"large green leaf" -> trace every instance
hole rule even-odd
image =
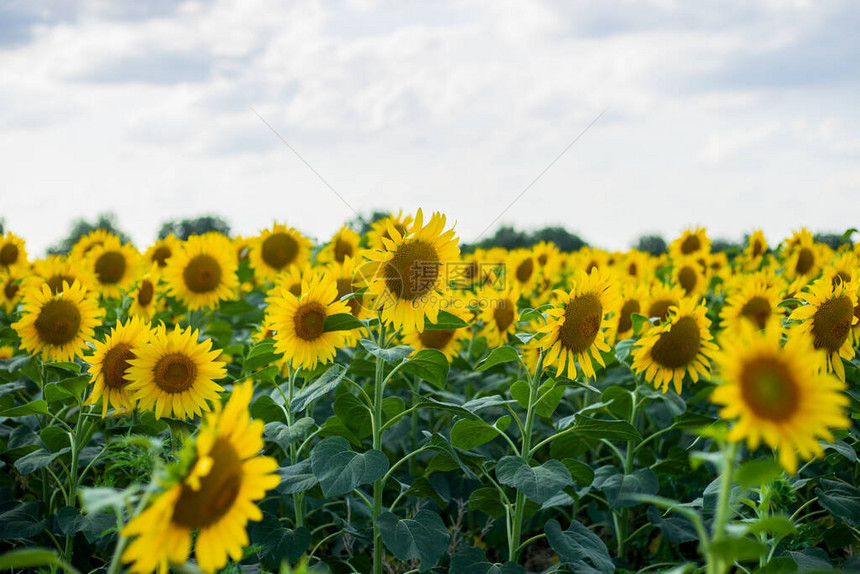
[[[262,522],[252,523],[249,530],[250,537],[253,543],[264,546],[263,555],[264,560],[276,566],[285,559],[291,562],[297,561],[307,550],[311,544],[312,538],[310,531],[305,527],[294,529],[285,528],[273,514],[265,513]]]
[[[481,487],[471,492],[469,499],[469,509],[473,511],[480,511],[495,519],[500,519],[505,513],[505,509],[504,504],[501,499],[499,491],[495,488],[489,487]]]
[[[605,492],[611,508],[624,508],[631,507],[641,504],[641,500],[632,495],[655,495],[659,488],[659,480],[655,472],[649,468],[639,469],[628,475],[620,473],[617,468],[610,466],[604,466],[596,471],[593,488],[601,489]]]
[[[301,411],[307,408],[308,404],[322,397],[336,388],[344,378],[347,369],[343,366],[339,364],[335,364],[320,376],[305,386],[305,387],[298,395],[294,397],[290,404],[290,412],[296,412]]]
[[[429,570],[445,553],[450,539],[450,535],[441,518],[434,512],[427,510],[421,510],[413,518],[399,519],[392,513],[386,512],[379,516],[378,523],[382,538],[385,545],[398,559],[405,561],[415,559],[419,560],[419,571],[423,572]]]
[[[0,570],[13,572],[21,570],[34,569],[40,567],[50,567],[59,568],[70,574],[79,574],[79,571],[62,559],[55,550],[43,548],[33,547],[27,548],[15,549],[4,553],[0,558]]]
[[[18,417],[41,414],[42,415],[47,415],[49,414],[46,400],[38,399],[17,407],[8,408],[0,412],[0,417]]]
[[[835,517],[840,519],[855,527],[860,526],[860,489],[854,486],[845,483],[827,479],[822,479],[815,491],[819,498],[820,504]]]
[[[573,521],[567,530],[562,531],[559,523],[554,519],[546,522],[544,528],[549,544],[559,556],[561,561],[571,566],[574,572],[585,572],[596,571],[602,574],[611,574],[615,572],[615,566],[610,557],[607,547],[601,539],[578,521]]]
[[[466,450],[470,450],[488,442],[495,438],[508,427],[511,421],[511,417],[507,415],[498,419],[494,425],[490,425],[482,420],[462,419],[456,422],[451,430],[451,444],[455,447]]]
[[[294,465],[280,468],[277,473],[281,476],[281,482],[276,490],[282,494],[297,494],[313,488],[318,482],[312,468],[312,463],[310,459],[306,459]]]
[[[482,550],[474,547],[466,547],[452,557],[449,569],[449,574],[525,574],[525,569],[521,566],[512,562],[507,562],[500,566],[490,563],[486,558]]]
[[[469,324],[459,317],[445,310],[439,310],[436,323],[429,322],[429,318],[425,323],[425,330],[450,330],[462,328],[467,326]]]
[[[537,415],[544,418],[550,417],[558,406],[562,398],[566,387],[551,380],[542,384],[538,392],[538,398],[535,403],[534,407]],[[510,389],[511,396],[524,408],[528,408],[528,403],[530,390],[528,384],[523,381],[517,381]]]
[[[480,372],[485,371],[497,365],[512,362],[518,361],[519,356],[516,350],[512,347],[507,346],[503,346],[495,349],[485,358],[479,362],[475,369],[475,370]]]
[[[45,449],[41,449],[30,453],[17,460],[14,465],[17,470],[22,474],[28,474],[45,467],[49,465],[59,457],[72,451],[70,447],[66,447],[56,452],[51,452]]]
[[[573,482],[570,472],[560,461],[552,459],[536,467],[529,466],[521,457],[513,456],[506,456],[499,460],[496,466],[495,472],[500,483],[520,490],[529,499],[539,504],[544,502],[559,492],[566,486],[573,486]]]
[[[393,364],[399,363],[413,352],[413,348],[405,345],[397,346],[389,348],[381,348],[373,341],[369,339],[363,339],[359,342],[370,354],[388,363]]]
[[[783,470],[780,464],[774,459],[768,458],[748,461],[742,464],[735,473],[734,479],[743,487],[750,488],[767,484],[772,482],[783,474]]]
[[[295,421],[291,426],[279,421],[270,422],[264,426],[264,436],[266,440],[276,443],[285,453],[289,453],[289,446],[304,437],[307,433],[315,424],[314,419],[310,417],[304,417]]]
[[[364,328],[364,324],[360,319],[349,313],[337,313],[339,314],[327,315],[324,321],[324,332],[340,331]]]
[[[401,370],[417,376],[431,384],[437,388],[442,389],[445,387],[450,366],[447,357],[441,352],[435,349],[424,349],[409,358]]]
[[[325,497],[343,496],[362,484],[369,484],[382,477],[387,471],[389,467],[389,462],[385,454],[378,450],[372,450],[362,453],[357,453],[351,450],[348,441],[341,437],[329,437],[319,442],[312,451],[311,458],[313,473],[319,481]]]
[[[641,440],[642,438],[639,432],[629,422],[620,420],[610,420],[596,419],[582,415],[576,415],[574,421],[575,432],[580,436],[598,439],[617,440],[627,441],[628,440]]]
[[[23,539],[29,538],[34,536],[43,530],[48,525],[48,520],[44,519],[40,519],[40,511],[41,503],[37,501],[32,501],[24,503],[18,503],[8,508],[0,514],[0,540]]]

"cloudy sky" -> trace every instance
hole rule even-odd
[[[801,226],[839,232],[860,222],[860,5],[855,1],[611,1],[303,2],[228,0],[183,2],[3,0],[0,7],[0,218],[38,254],[64,234],[72,219],[111,210],[140,247],[153,240],[164,219],[208,213],[223,215],[238,233],[253,234],[278,219],[323,240],[345,220],[376,208],[443,210],[466,242],[504,222],[527,228],[559,223],[606,248],[626,248],[643,232],[660,232],[670,238],[692,223],[707,226],[712,236],[735,238],[758,226],[774,241]],[[604,115],[496,222],[498,215],[605,109]],[[254,113],[254,109],[346,200],[341,201]]]

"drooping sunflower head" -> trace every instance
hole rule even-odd
[[[69,257],[74,260],[83,260],[95,246],[101,245],[109,242],[122,243],[121,238],[117,235],[105,229],[98,228],[80,237],[70,250]]]
[[[856,283],[839,283],[835,285],[830,279],[822,278],[812,284],[807,291],[796,296],[806,303],[794,309],[789,317],[790,321],[798,321],[791,329],[810,334],[815,349],[823,353],[828,370],[832,370],[842,380],[846,379],[842,359],[851,360],[855,353],[851,335],[852,328],[858,321],[855,311],[858,304],[858,287]]]
[[[154,264],[160,269],[164,269],[167,265],[169,259],[180,247],[180,240],[176,238],[172,233],[166,237],[157,240],[145,251],[144,258],[147,266]]]
[[[594,268],[588,276],[581,269],[572,278],[570,291],[557,290],[558,305],[547,312],[547,324],[537,330],[546,334],[539,344],[546,353],[544,364],[549,367],[556,365],[557,375],[566,374],[568,378],[575,379],[577,371],[576,363],[586,376],[593,379],[596,375],[592,359],[602,366],[606,366],[600,351],[608,352],[610,347],[606,339],[607,315],[618,311],[620,299],[611,274],[606,269]]]
[[[12,269],[16,269],[25,270],[27,266],[27,253],[24,240],[11,232],[7,232],[4,236],[0,236],[0,271],[8,271]]]
[[[424,330],[425,316],[432,322],[436,323],[442,298],[438,295],[449,289],[444,271],[448,262],[456,259],[459,254],[458,241],[453,229],[445,230],[446,216],[435,212],[425,226],[422,212],[420,208],[405,235],[401,235],[389,220],[388,233],[391,239],[381,238],[384,250],[367,250],[362,253],[370,262],[360,267],[358,271],[358,282],[368,285],[365,300],[371,310],[381,312],[383,321],[399,328]]]
[[[226,373],[225,364],[218,359],[221,351],[212,349],[212,339],[199,340],[199,332],[190,328],[182,329],[177,325],[169,332],[163,324],[151,331],[147,344],[133,350],[136,358],[128,361],[131,366],[125,373],[129,382],[126,388],[142,410],[154,410],[156,418],[171,416],[181,419],[189,418],[210,410],[210,402],[218,400],[218,392],[225,390],[214,381],[223,378]]]
[[[303,282],[301,293],[298,297],[286,289],[282,288],[280,294],[269,299],[266,322],[274,331],[275,347],[276,351],[284,354],[284,359],[292,362],[293,366],[312,369],[319,363],[328,363],[333,359],[337,349],[346,346],[346,333],[342,331],[325,331],[325,321],[328,316],[341,313],[348,314],[351,310],[346,303],[339,300],[337,283],[330,274],[316,270],[307,281]]]
[[[170,565],[181,565],[187,561],[191,553],[192,533],[196,532],[195,555],[198,565],[205,573],[213,573],[227,564],[228,558],[238,561],[249,542],[246,530],[248,521],[259,521],[263,516],[256,503],[280,483],[275,459],[259,454],[263,447],[263,423],[259,420],[250,420],[249,406],[253,393],[251,382],[235,386],[230,398],[222,410],[220,403],[216,403],[214,412],[206,417],[197,436],[187,442],[179,468],[173,469],[174,481],[155,501],[124,528],[122,535],[135,537],[122,556],[123,561],[132,563],[129,570],[141,573],[158,569],[166,572]]]
[[[12,325],[20,337],[22,347],[33,355],[41,352],[46,359],[58,361],[70,361],[83,354],[87,343],[94,340],[95,328],[99,325],[104,312],[99,306],[96,296],[75,281],[72,285],[65,284],[61,293],[53,294],[47,284],[43,284],[38,288],[29,288],[24,295],[20,320]]]
[[[311,242],[296,229],[279,224],[275,224],[272,229],[265,229],[252,243],[249,255],[251,264],[257,277],[265,281],[272,281],[280,273],[286,271],[292,266],[300,265],[306,262],[310,254]]]
[[[109,239],[102,243],[93,245],[85,257],[85,265],[96,280],[96,287],[105,298],[119,298],[132,285],[137,278],[141,256],[131,244],[121,244],[118,240]]]
[[[53,293],[60,293],[65,282],[70,285],[77,281],[88,290],[97,290],[98,282],[88,267],[82,262],[63,256],[52,255],[47,258],[35,261],[33,265],[33,273],[27,280],[28,286],[40,287],[43,282],[47,284]]]
[[[730,283],[725,304],[721,312],[722,328],[734,332],[739,331],[741,323],[749,323],[758,330],[768,328],[777,329],[781,327],[782,320],[785,315],[785,308],[780,306],[782,299],[779,288],[773,282],[769,282],[763,274],[738,275]]]
[[[788,339],[783,349],[780,345],[781,329],[756,330],[745,325],[741,330],[723,338],[721,342],[722,349],[714,356],[723,382],[713,391],[711,401],[722,406],[720,416],[737,420],[728,437],[732,441],[745,440],[750,449],[756,449],[762,441],[778,450],[780,463],[790,473],[796,472],[798,456],[804,459],[820,456],[823,452],[818,440],[833,441],[831,429],[850,427],[845,411],[850,399],[842,393],[845,385],[835,377],[819,371],[809,334],[798,333]]]
[[[632,369],[665,393],[672,382],[677,393],[681,393],[684,378],[688,373],[693,382],[698,382],[699,376],[709,377],[710,371],[710,360],[717,348],[709,331],[710,321],[706,316],[706,307],[700,304],[694,299],[681,299],[677,306],[671,307],[668,319],[662,324],[648,330],[634,346]]]
[[[355,231],[344,225],[319,252],[316,257],[317,263],[328,263],[330,262],[343,263],[346,258],[353,258],[357,257],[359,249],[359,243],[361,238]]]
[[[92,377],[93,389],[85,404],[94,405],[102,398],[102,417],[106,417],[109,404],[120,414],[130,412],[134,405],[127,387],[129,379],[126,373],[130,366],[129,361],[135,358],[135,350],[140,348],[148,342],[150,333],[150,325],[138,317],[133,317],[114,327],[103,342],[96,342],[93,353],[85,359],[91,365],[89,371]]]
[[[209,233],[202,235],[189,237],[180,250],[171,256],[163,272],[163,277],[169,293],[185,304],[189,310],[217,307],[220,302],[234,297],[238,286],[237,265],[229,238],[219,233]]]
[[[703,227],[687,228],[682,232],[681,236],[672,241],[669,247],[669,253],[672,258],[680,258],[686,256],[698,256],[710,254],[711,248],[711,241],[707,234],[707,230]]]
[[[403,215],[401,210],[396,216],[392,213],[372,223],[371,228],[367,235],[369,248],[373,250],[382,251],[387,248],[382,240],[393,240],[388,229],[390,224],[401,237],[407,233],[413,221],[412,215]]]
[[[131,301],[131,305],[129,309],[129,315],[141,317],[145,319],[151,319],[164,305],[164,299],[159,297],[161,288],[160,281],[160,269],[157,264],[153,264],[149,272],[142,276],[135,287],[130,294]]]

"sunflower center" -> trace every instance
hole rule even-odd
[[[740,311],[740,315],[755,323],[759,329],[764,329],[769,318],[770,318],[772,311],[770,303],[766,298],[759,296],[754,296],[749,299],[742,307]]]
[[[227,438],[217,437],[208,456],[213,458],[210,473],[200,479],[200,489],[195,491],[188,485],[183,483],[181,492],[179,496],[171,519],[173,523],[192,530],[200,529],[213,525],[228,513],[238,496],[242,482],[242,461],[237,451]]]
[[[812,331],[815,348],[819,349],[823,348],[830,352],[838,351],[847,339],[853,319],[854,310],[850,299],[846,294],[842,296],[830,299],[821,304],[812,319],[813,323]]]
[[[70,285],[74,283],[74,277],[68,275],[62,274],[56,274],[47,279],[46,281],[52,293],[56,294],[60,293],[63,289],[63,282],[65,281]]]
[[[545,253],[541,253],[537,258],[539,265],[543,266],[547,264],[548,259],[548,255]]]
[[[669,309],[672,305],[677,305],[677,301],[667,299],[663,299],[652,302],[648,310],[649,317],[656,317],[663,321],[667,320]]]
[[[684,266],[679,272],[677,280],[688,296],[696,288],[698,281],[698,277],[696,272],[691,266]]]
[[[261,248],[262,258],[265,263],[271,267],[277,269],[282,269],[294,261],[298,253],[299,247],[298,243],[291,235],[284,233],[274,233],[264,240]]]
[[[336,282],[338,292],[337,296],[338,300],[345,296],[354,292],[355,290],[352,284],[352,278],[339,278]],[[358,297],[354,297],[346,301],[346,302],[349,307],[351,312],[354,316],[358,316],[361,306]]]
[[[300,305],[294,317],[294,324],[297,336],[306,341],[311,341],[315,340],[321,336],[324,330],[324,323],[326,316],[326,311],[322,304],[315,302],[308,302]]]
[[[587,293],[570,300],[565,309],[565,320],[559,329],[559,339],[565,348],[576,353],[583,353],[591,347],[599,331],[603,314],[603,308],[598,296],[592,293]]]
[[[183,279],[188,289],[194,293],[206,293],[215,290],[220,283],[222,275],[222,271],[221,267],[215,258],[207,254],[199,254],[190,259],[183,272]]]
[[[754,257],[758,257],[763,254],[764,248],[762,242],[758,240],[755,240],[753,244],[752,255]]]
[[[187,355],[180,353],[173,353],[163,356],[157,363],[154,370],[154,380],[156,384],[161,390],[172,394],[184,392],[192,386],[196,378],[197,368],[193,361]]]
[[[687,254],[693,253],[701,249],[701,241],[697,235],[690,235],[681,243],[681,252],[686,255]]]
[[[153,285],[151,281],[145,278],[142,282],[138,291],[137,300],[139,304],[143,307],[148,306],[151,302],[153,298],[154,293],[154,289]]]
[[[160,267],[165,267],[167,259],[172,256],[172,250],[166,245],[162,245],[155,250],[151,256],[151,260],[156,263]]]
[[[771,421],[784,422],[797,410],[799,403],[798,385],[791,371],[781,362],[774,357],[760,357],[743,365],[740,376],[741,395],[745,403],[757,416]]]
[[[384,277],[387,288],[400,300],[413,300],[431,291],[435,285],[439,275],[440,265],[438,254],[434,246],[424,241],[418,240],[400,246],[385,268]]]
[[[795,268],[796,273],[804,275],[810,272],[814,264],[815,260],[813,252],[808,247],[802,247],[799,252],[797,262]]]
[[[287,289],[291,294],[292,294],[297,297],[297,298],[301,296],[301,285],[300,283],[296,283],[292,285]]]
[[[623,304],[619,314],[618,333],[625,333],[632,329],[632,313],[639,313],[641,308],[640,304],[638,300],[628,300]]]
[[[71,342],[78,334],[81,322],[81,313],[75,304],[65,300],[58,299],[48,301],[40,312],[34,323],[37,332],[41,340],[55,346],[59,346]]]
[[[4,286],[4,295],[7,300],[12,300],[17,294],[19,290],[19,285],[15,284],[14,280],[11,278],[9,278]]]
[[[698,324],[694,317],[686,316],[680,318],[669,330],[661,334],[651,350],[651,357],[661,366],[671,369],[677,369],[689,365],[696,357],[700,348],[701,336]]]
[[[631,262],[628,266],[628,273],[630,276],[637,277],[638,275],[638,267],[636,263],[635,262]]]
[[[354,253],[353,246],[350,242],[346,241],[339,237],[335,242],[334,249],[334,257],[337,262],[343,263],[347,256],[352,257]]]
[[[497,301],[498,304],[493,312],[493,317],[499,332],[504,333],[514,321],[514,304],[510,301],[506,299],[501,299]]]
[[[851,278],[849,274],[842,270],[837,271],[832,279],[832,286],[836,287],[844,282],[846,284],[850,282]]]
[[[98,257],[95,264],[95,271],[100,283],[105,284],[114,284],[121,280],[125,273],[126,269],[126,261],[124,256],[120,253],[116,251],[107,251]]]
[[[16,245],[11,243],[7,243],[0,250],[0,265],[4,266],[8,266],[16,262],[18,258],[19,254],[19,250]]]
[[[130,345],[126,343],[119,343],[108,351],[105,355],[102,364],[102,372],[105,383],[110,389],[122,389],[128,382],[125,376],[125,372],[130,366],[128,361],[135,358]]]
[[[534,269],[534,260],[530,257],[520,263],[517,267],[515,271],[515,275],[517,279],[520,283],[526,283],[531,277],[533,273]]]
[[[419,334],[419,339],[425,347],[435,349],[443,349],[452,339],[455,333],[455,330],[425,330]]]

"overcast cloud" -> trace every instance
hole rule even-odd
[[[210,213],[224,215],[237,233],[254,234],[278,219],[323,240],[354,214],[253,114],[255,109],[360,213],[379,208],[441,210],[454,220],[464,241],[474,240],[601,110],[608,110],[598,123],[549,170],[499,222],[527,228],[559,223],[606,248],[626,248],[644,231],[673,236],[690,224],[707,225],[712,236],[735,238],[758,226],[774,241],[801,226],[841,232],[860,220],[860,2],[773,1],[430,2],[267,2],[256,0],[198,2],[18,1],[0,3],[0,217],[38,254],[64,234],[73,219],[112,210],[140,247],[151,242],[164,219]]]

